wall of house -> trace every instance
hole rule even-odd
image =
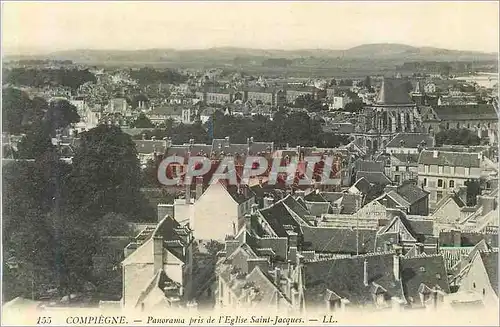
[[[415,179],[418,175],[418,170],[417,166],[411,166],[399,164],[392,164],[391,162],[391,168],[390,166],[388,175],[391,179],[391,180],[399,183],[400,184],[404,181],[411,180]]]
[[[425,216],[429,214],[429,204],[428,197],[424,197],[412,205],[410,206],[410,210],[409,214],[416,215],[421,215]]]
[[[164,292],[156,286],[147,296],[142,302],[142,304],[139,304],[141,308],[145,311],[147,311],[153,309],[157,309],[162,306],[160,305],[164,303],[164,308],[167,309],[167,303]]]
[[[419,153],[417,148],[399,147],[386,147],[386,152],[391,154],[394,153],[415,154]]]
[[[133,263],[123,267],[123,299],[125,307],[135,306],[136,303],[141,293],[147,286],[151,281],[154,275],[154,267],[153,263]]]
[[[238,212],[238,204],[232,198],[224,187],[220,183],[216,183],[209,186],[199,199],[194,203],[193,221],[194,237],[198,240],[212,240],[224,241],[227,235],[233,235],[234,229],[238,228],[238,218],[240,215]]]
[[[432,217],[435,222],[442,223],[453,223],[458,219],[459,219],[461,211],[457,204],[451,199],[448,199],[447,201],[432,214]]]
[[[475,168],[456,167],[418,164],[418,185],[424,185],[424,189],[430,192],[429,199],[429,204],[432,210],[437,203],[448,194],[450,194],[460,186],[463,186],[466,181],[471,178],[479,178],[481,173],[481,168]],[[450,181],[454,181],[454,185],[450,188]],[[439,180],[442,180],[442,186],[439,188]],[[437,196],[439,191],[442,195],[441,197]]]
[[[164,250],[164,262],[163,269],[166,273],[168,277],[174,281],[183,285],[185,284],[184,275],[184,263],[167,250]]]
[[[459,292],[463,291],[476,292],[484,296],[484,300],[487,302],[494,302],[498,303],[498,297],[495,293],[490,283],[488,276],[481,259],[480,255],[476,255],[474,260],[469,271],[460,282]]]

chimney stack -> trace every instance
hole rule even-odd
[[[163,268],[163,237],[159,236],[154,236],[153,239],[153,251],[154,271],[155,273],[159,270]]]
[[[433,150],[433,158],[438,158],[438,154],[439,154],[438,150]]]
[[[274,202],[274,198],[270,196],[266,196],[266,198],[265,196],[263,200],[264,202],[264,209],[272,206]]]
[[[258,204],[255,203],[251,205],[251,213],[252,215],[257,213],[258,207],[259,207]]]
[[[364,261],[364,263],[363,270],[364,268],[363,282],[365,286],[368,286],[368,262],[366,258]]]
[[[240,245],[238,240],[230,239],[225,241],[225,245],[226,257],[229,257],[239,246]]]
[[[274,281],[275,285],[279,288],[280,287],[281,273],[280,269],[279,267],[275,267],[274,277]]]
[[[400,256],[397,252],[393,257],[393,269],[394,279],[397,281],[401,280],[400,279]]]

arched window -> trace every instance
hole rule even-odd
[[[454,180],[450,180],[449,182],[449,186],[450,188],[454,188]]]

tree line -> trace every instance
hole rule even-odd
[[[349,143],[349,136],[341,135],[323,131],[321,127],[323,121],[314,119],[304,112],[288,112],[283,109],[275,113],[272,120],[266,116],[258,115],[251,117],[242,117],[226,115],[221,111],[216,111],[206,124],[197,123],[193,124],[175,124],[171,121],[167,121],[163,128],[158,128],[147,131],[142,135],[135,135],[135,140],[143,137],[161,139],[169,136],[174,144],[188,143],[191,138],[198,143],[211,143],[212,139],[230,137],[231,143],[246,143],[247,138],[252,137],[257,141],[273,142],[278,146],[298,146],[336,147]],[[141,122],[148,117],[141,117]]]
[[[81,85],[87,82],[96,82],[97,80],[94,74],[87,69],[81,69],[73,68],[69,69],[61,68],[57,69],[39,68],[13,68],[9,69],[4,69],[3,74],[4,82],[13,85],[20,86],[43,87],[49,85],[57,85],[71,88],[72,90],[76,90]]]
[[[3,268],[4,283],[3,294],[7,300],[20,296],[37,298],[54,288],[59,296],[82,292],[88,284],[97,286],[109,282],[100,280],[93,269],[93,257],[103,246],[103,236],[131,235],[127,222],[134,221],[155,220],[155,212],[141,193],[142,177],[135,145],[130,136],[115,126],[102,125],[78,135],[79,145],[74,147],[71,165],[61,160],[61,145],[53,144],[51,139],[78,119],[75,107],[65,100],[48,103],[39,98],[31,99],[23,92],[15,89],[4,90],[3,105],[10,118],[17,107],[20,117],[14,130],[12,121],[3,121],[9,132],[21,130],[24,134],[15,156],[17,160],[3,162],[3,254],[5,258]]]

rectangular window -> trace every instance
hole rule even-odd
[[[454,188],[455,186],[454,180],[450,180],[449,183],[449,188]]]
[[[443,180],[442,179],[438,179],[437,184],[437,186],[442,188],[443,186]]]
[[[396,172],[400,171],[399,170],[399,166],[396,166],[395,169]]]
[[[443,166],[438,166],[438,172],[439,174],[443,174]]]
[[[429,171],[429,165],[425,165],[424,168],[425,173],[428,173]]]
[[[395,182],[399,184],[400,182],[400,175],[396,175],[394,176]]]
[[[465,171],[465,175],[468,176],[470,175],[470,168],[467,168],[466,166]]]
[[[427,186],[427,178],[424,178],[423,181],[423,186]]]

